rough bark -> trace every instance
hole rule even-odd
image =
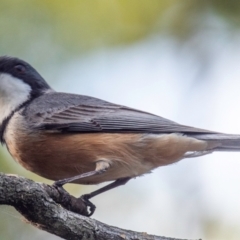
[[[56,189],[48,185],[40,183],[37,183],[31,180],[13,175],[8,175],[0,173],[0,204],[12,205],[18,211],[26,218],[28,222],[40,229],[56,235],[65,239],[92,240],[104,240],[108,239],[115,240],[177,240],[179,239],[172,238],[149,235],[146,233],[142,233],[130,231],[107,225],[91,218],[83,216],[73,212],[80,212],[85,215],[87,210],[83,202],[76,204],[77,199],[71,196],[67,199],[68,205],[65,204],[63,208],[61,204],[62,202],[62,196]]]

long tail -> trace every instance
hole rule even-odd
[[[215,133],[209,134],[191,134],[191,136],[197,139],[206,141],[207,143],[208,141],[209,149],[209,150],[220,151],[240,151],[240,135],[231,134]]]

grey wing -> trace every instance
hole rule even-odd
[[[118,133],[122,132],[141,133],[169,133],[173,132],[178,133],[186,133],[191,134],[202,133],[214,133],[209,131],[192,127],[184,126],[164,118],[148,113],[123,106],[114,104],[98,99],[86,96],[60,93],[53,93],[48,95],[49,96],[44,95],[31,104],[27,109],[25,113],[32,122],[35,122],[34,126],[38,128],[49,130],[59,130],[65,132],[71,132],[88,133],[99,132]]]

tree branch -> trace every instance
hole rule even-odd
[[[178,239],[149,235],[145,233],[134,232],[107,225],[96,220],[74,213],[75,212],[80,212],[85,215],[87,214],[87,209],[83,202],[79,202],[75,197],[69,195],[68,204],[63,207],[59,204],[64,202],[60,193],[54,188],[48,185],[40,183],[37,183],[31,180],[13,175],[8,175],[0,173],[0,204],[12,205],[18,211],[28,220],[28,222],[40,229],[56,235],[65,239],[96,240],[104,240],[108,239],[117,240],[180,240]]]

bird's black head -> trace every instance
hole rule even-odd
[[[2,56],[1,58],[0,56],[0,89],[1,87],[5,87],[7,86],[2,86],[1,81],[1,75],[7,77],[5,76],[9,76],[9,80],[15,79],[17,81],[21,81],[26,84],[31,88],[31,92],[30,93],[32,98],[34,98],[40,95],[47,90],[51,88],[41,76],[31,65],[24,61],[20,59],[6,56]],[[9,84],[13,84],[11,83],[9,82]],[[1,93],[1,88],[0,91]]]
[[[27,63],[22,60],[15,58],[3,56],[4,57],[0,57],[0,138],[2,139],[3,130],[5,125],[7,121],[14,112],[28,103],[35,98],[44,94],[48,91],[52,91],[50,87],[34,68]]]

